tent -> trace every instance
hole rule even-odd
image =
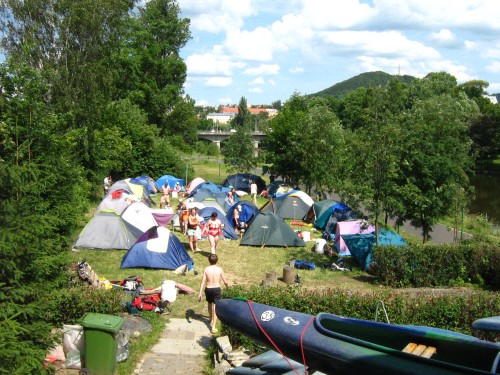
[[[343,240],[342,235],[355,234],[364,234],[371,233],[375,231],[375,226],[369,224],[363,220],[349,220],[345,221],[337,222],[336,229],[336,233],[334,241],[336,247],[340,255],[345,256],[351,255],[348,247]]]
[[[128,251],[122,259],[120,268],[149,268],[175,270],[183,265],[187,265],[189,269],[193,269],[194,264],[193,261],[180,241],[171,231],[164,227],[158,227],[154,226],[145,232]]]
[[[285,221],[277,215],[271,212],[264,212],[254,217],[249,227],[245,232],[240,242],[241,245],[256,246],[263,246],[296,247],[306,246],[305,241],[297,235]]]
[[[285,219],[304,219],[309,211],[310,208],[314,202],[310,196],[301,191],[293,191],[293,192],[282,196],[271,199],[259,210],[262,212],[272,212]]]
[[[281,180],[277,180],[272,182],[267,186],[267,193],[268,191],[267,197],[273,198],[279,196],[286,194],[294,190],[292,186],[288,183]]]
[[[316,221],[319,221],[323,214],[327,211],[333,206],[337,204],[338,202],[334,200],[326,199],[328,200],[317,201],[319,202],[314,202],[306,216],[306,221],[312,223],[317,227],[320,228],[316,225]],[[326,224],[326,219],[325,222]]]
[[[320,216],[316,220],[314,224],[316,228],[321,229],[325,229],[325,231],[327,227],[331,228],[326,232],[331,233],[335,233],[335,224],[339,221],[347,220],[351,218],[352,210],[347,205],[340,203],[335,203],[322,212]],[[335,202],[333,201],[328,201],[329,202]]]
[[[217,212],[217,217],[221,222],[224,226],[223,230],[224,238],[232,239],[234,240],[239,238],[239,237],[235,230],[232,222],[230,222],[222,211],[216,208],[212,207],[205,207],[199,211],[199,215],[204,218],[205,222],[206,222],[210,219],[213,212]]]
[[[189,195],[197,186],[206,181],[202,178],[198,177],[194,179],[188,184],[188,185],[186,189],[186,195]]]
[[[251,202],[246,200],[243,200],[238,202],[231,206],[227,212],[226,216],[229,221],[233,226],[235,225],[234,216],[234,209],[237,208],[239,212],[240,220],[241,222],[250,223],[253,217],[257,216],[260,212],[258,208]]]
[[[133,245],[143,232],[133,225],[124,220],[119,214],[111,210],[104,210],[96,213],[90,220],[81,232],[74,245],[75,248],[84,248],[103,249],[107,250],[114,249],[128,249]]]
[[[159,192],[160,190],[159,186],[157,186],[156,182],[150,177],[146,175],[141,175],[141,176],[129,179],[131,183],[140,184],[144,186],[144,188],[148,194],[155,194]]]
[[[257,185],[258,190],[257,191],[259,195],[262,191],[262,190],[266,189],[266,184],[264,180],[259,176],[253,174],[245,173],[240,173],[231,175],[226,178],[222,184],[223,187],[227,187],[232,186],[237,190],[241,190],[247,192],[245,193],[250,193],[250,181],[255,181]]]
[[[203,203],[205,207],[215,208],[216,209],[221,212],[222,212],[223,215],[225,215],[225,210],[223,206],[222,207],[219,201],[213,198],[206,198],[200,203]]]
[[[116,190],[111,193],[106,194],[106,195],[101,202],[97,208],[95,213],[105,210],[112,210],[120,214],[134,201],[140,200],[136,197],[135,197],[130,190]]]
[[[196,192],[191,196],[192,200],[205,203],[206,200],[215,200],[218,204],[217,208],[221,207],[224,212],[231,207],[225,201],[226,193],[220,191],[216,192],[206,188],[201,188],[196,190]],[[237,197],[235,200],[236,201],[240,200]],[[207,206],[211,204],[206,204]]]
[[[188,197],[192,197],[197,194],[199,190],[207,190],[213,193],[217,193],[224,194],[226,193],[222,192],[221,187],[212,182],[202,182],[195,187],[189,192]]]
[[[366,234],[358,234],[342,235],[343,239],[348,247],[350,252],[356,259],[365,271],[369,270],[373,262],[373,255],[372,250],[376,242],[375,232]],[[392,231],[381,229],[379,231],[379,246],[389,245],[396,246],[401,246],[406,244],[406,241],[398,234]]]
[[[184,188],[184,179],[180,179],[170,175],[164,175],[157,179],[156,184],[160,190],[163,185],[164,187],[165,182],[168,182],[168,185],[170,189],[174,189],[176,183],[178,182],[181,187],[181,190],[185,189]]]
[[[141,201],[149,206],[154,205],[147,191],[143,185],[138,183],[131,182],[129,178],[126,180],[120,180],[114,183],[109,189],[108,194],[112,193],[119,190],[123,190],[130,193],[140,199]]]

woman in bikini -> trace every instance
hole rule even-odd
[[[222,233],[222,229],[224,225],[217,217],[217,212],[213,212],[210,219],[206,223],[207,232],[212,254],[216,254],[216,249],[219,241],[219,237]]]
[[[187,225],[189,214],[189,212],[187,204],[185,200],[181,202],[180,207],[180,221],[181,229],[184,235],[188,234],[187,233]]]

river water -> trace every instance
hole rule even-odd
[[[482,214],[487,216],[489,220],[497,224],[500,224],[500,176],[496,176],[483,174],[479,174],[472,177],[471,182],[475,189],[475,198],[471,203],[469,207],[469,212],[477,214]]]

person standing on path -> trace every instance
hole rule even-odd
[[[216,217],[218,216],[217,212],[213,212],[210,218],[205,225],[206,230],[208,237],[212,254],[216,254],[216,251],[219,240],[219,238],[222,234],[222,229],[225,225]]]
[[[253,200],[254,205],[258,206],[257,205],[257,193],[258,189],[257,185],[255,181],[251,181],[250,190],[251,195]]]
[[[103,187],[104,195],[106,196],[112,184],[112,182],[111,175],[109,175],[105,177],[103,181]]]
[[[205,292],[206,300],[208,303],[208,310],[210,321],[211,333],[217,333],[218,331],[216,327],[217,319],[215,311],[215,305],[222,297],[222,291],[220,285],[220,279],[224,282],[225,286],[228,287],[228,283],[225,277],[223,269],[216,265],[218,261],[218,258],[216,254],[211,254],[208,258],[210,265],[206,267],[203,272],[203,276],[201,281],[199,294],[198,297],[198,301],[201,302],[203,289]]]

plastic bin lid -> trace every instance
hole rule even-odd
[[[98,329],[115,333],[119,331],[124,322],[124,318],[118,316],[106,314],[94,313],[86,313],[81,319],[80,324],[85,328],[89,328]]]

